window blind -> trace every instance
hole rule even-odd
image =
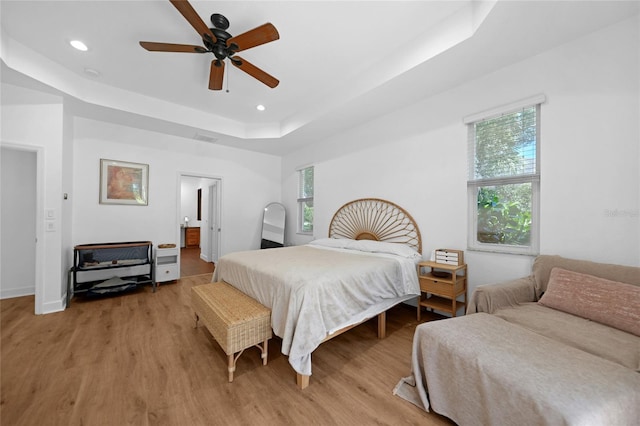
[[[476,122],[470,123],[468,146],[469,158],[468,164],[469,168],[468,175],[469,181],[486,180],[493,180],[505,177],[526,176],[537,176],[537,142],[538,138],[537,111],[538,105],[528,107]]]
[[[299,170],[299,187],[298,202],[313,199],[314,193],[314,170],[312,166]]]

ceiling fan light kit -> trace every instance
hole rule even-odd
[[[225,62],[226,58],[236,67],[271,88],[275,88],[279,84],[279,80],[242,58],[234,55],[238,52],[252,48],[279,39],[278,31],[271,23],[267,23],[234,37],[226,31],[230,24],[227,18],[217,13],[212,14],[210,18],[214,28],[209,28],[198,15],[188,1],[182,0],[169,0],[202,38],[203,46],[140,41],[140,46],[149,51],[195,53],[211,53],[215,56],[210,65],[209,90],[221,90],[223,85]]]

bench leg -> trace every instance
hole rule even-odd
[[[227,355],[228,363],[229,382],[232,382],[236,366],[237,361],[244,351],[244,349],[236,354]],[[263,361],[263,365],[267,365],[268,355],[268,339],[266,339],[262,345],[256,344],[255,346],[261,349],[261,357]]]
[[[228,358],[228,366],[229,378],[229,382],[233,382],[233,377],[236,366],[237,361],[244,351],[244,349],[243,349],[235,355],[233,354],[227,356]]]
[[[269,355],[268,347],[269,343],[269,339],[266,339],[264,342],[264,348],[262,351],[262,365],[267,365],[267,358]]]
[[[263,365],[265,366],[267,365],[268,357],[268,340],[267,338],[264,342],[262,347],[260,348],[262,352],[261,355],[261,357],[263,361]]]
[[[235,369],[236,359],[233,354],[227,356],[228,360],[228,376],[229,382],[233,382],[233,378]]]

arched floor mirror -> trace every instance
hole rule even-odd
[[[274,202],[267,205],[264,209],[261,242],[261,249],[283,247],[284,245],[285,221],[285,209],[282,204]]]

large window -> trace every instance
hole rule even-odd
[[[313,199],[314,195],[314,169],[312,166],[298,170],[299,177],[298,204],[298,233],[313,234],[314,203]]]
[[[469,133],[469,162],[468,191],[469,217],[468,246],[472,250],[477,250],[524,254],[537,254],[539,245],[539,184],[540,180],[539,153],[540,104],[545,98],[539,97],[525,105],[507,109],[502,113],[493,113],[486,118],[478,116],[466,119]]]

